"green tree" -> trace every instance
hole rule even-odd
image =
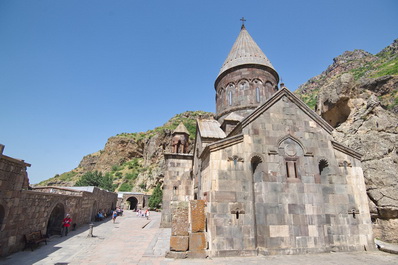
[[[160,187],[160,184],[158,184],[154,190],[152,195],[151,196],[149,200],[149,207],[152,208],[160,208],[162,201],[162,197],[163,193]]]
[[[113,191],[114,190],[112,186],[112,180],[111,176],[107,173],[104,177],[101,172],[96,171],[94,172],[88,172],[83,175],[76,183],[75,186],[94,186],[99,187],[105,189],[109,191]]]

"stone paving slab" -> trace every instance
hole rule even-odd
[[[222,264],[235,265],[265,264],[270,265],[293,264],[313,265],[328,264],[361,265],[367,264],[398,265],[398,255],[378,251],[370,252],[328,253],[305,255],[274,256],[240,257],[201,259],[188,259],[178,260],[170,259],[163,257],[170,247],[169,242],[171,233],[170,229],[159,228],[160,220],[160,213],[152,213],[150,220],[136,216],[133,212],[125,211],[124,216],[118,218],[114,225],[111,220],[95,223],[93,237],[88,237],[88,225],[81,227],[76,231],[71,231],[68,237],[52,237],[47,245],[41,245],[33,251],[27,250],[15,253],[5,258],[0,259],[0,264],[15,265],[35,264],[44,265],[76,265],[80,264],[97,265],[118,265],[129,264],[150,265],[159,264],[163,265],[172,264]]]

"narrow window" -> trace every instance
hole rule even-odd
[[[260,90],[258,86],[256,89],[256,100],[259,104],[260,100]]]
[[[287,163],[286,161],[286,166],[287,178],[290,178],[289,171],[288,161]]]
[[[286,161],[287,178],[298,178],[298,174],[297,170],[296,161]]]
[[[229,96],[228,94],[229,97],[228,98],[230,107],[232,104],[232,91],[229,91]]]

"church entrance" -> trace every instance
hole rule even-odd
[[[138,200],[136,197],[129,197],[127,200],[128,204],[129,202],[129,208],[127,209],[132,210],[137,210]]]
[[[51,213],[48,221],[47,228],[47,234],[48,236],[55,235],[61,235],[61,227],[63,219],[65,215],[65,210],[63,204],[59,203],[54,207],[54,208]]]

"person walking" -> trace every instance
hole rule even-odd
[[[114,224],[116,219],[118,215],[118,214],[116,210],[114,210],[112,214],[112,219]]]
[[[65,235],[66,237],[69,231],[69,228],[72,222],[72,220],[70,216],[70,214],[66,214],[66,216],[63,220],[62,224],[61,237],[62,237],[65,231]]]
[[[150,212],[148,208],[145,213],[146,219],[149,220],[149,218]]]

